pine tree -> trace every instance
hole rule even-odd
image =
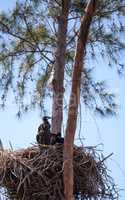
[[[21,112],[25,112],[38,105],[43,112],[46,99],[51,102],[51,97],[53,94],[52,111],[52,129],[54,133],[60,132],[63,120],[63,108],[64,90],[67,99],[67,92],[69,89],[69,83],[72,79],[72,87],[69,106],[69,111],[66,132],[64,152],[64,163],[67,156],[71,156],[70,158],[72,161],[72,152],[78,112],[79,101],[81,96],[82,103],[94,112],[100,113],[103,116],[111,115],[116,113],[117,106],[115,102],[115,96],[106,89],[104,81],[98,82],[93,79],[93,74],[92,67],[87,65],[87,59],[94,61],[101,58],[105,61],[107,61],[109,66],[116,67],[118,73],[122,73],[124,66],[120,57],[125,46],[125,44],[121,36],[125,30],[124,23],[123,23],[125,15],[125,4],[124,0],[99,0],[95,1],[77,0],[72,1],[60,0],[26,0],[25,2],[19,1],[13,10],[7,13],[0,13],[0,56],[1,70],[0,72],[1,104],[4,108],[8,96],[8,92],[12,90],[15,97],[15,101],[19,106],[18,116],[20,116]],[[94,2],[96,5],[95,9],[88,14],[86,6]],[[74,99],[76,104],[74,116],[71,116],[71,105]],[[89,19],[89,23],[83,23],[84,27],[82,27],[82,23],[86,17],[86,14]],[[65,190],[66,200],[68,195],[72,196],[73,190],[70,194]],[[50,78],[52,91],[49,90],[49,84]],[[70,139],[71,135],[71,141],[69,147],[66,144]],[[73,177],[70,176],[71,180],[71,190],[73,183]],[[67,154],[68,148],[70,149],[70,155]],[[67,168],[64,167],[64,177]],[[74,89],[73,84],[74,86],[76,80],[76,88]],[[27,103],[26,98],[31,101]],[[70,169],[72,173],[72,165]],[[81,70],[79,72],[76,68]],[[73,77],[71,80],[72,74],[73,72]],[[78,56],[80,51],[80,57]]]
[[[1,105],[4,107],[9,89],[12,90],[19,108],[20,113],[38,105],[42,110],[45,103],[46,95],[49,99],[50,93],[48,85],[49,79],[53,78],[55,55],[57,44],[59,17],[61,10],[61,1],[47,1],[43,0],[39,1],[31,1],[29,0],[24,3],[18,2],[13,10],[8,13],[1,13],[0,16],[0,56],[1,70],[0,74],[1,98]],[[92,60],[95,66],[96,64],[94,61],[102,57],[104,61],[107,61],[109,65],[115,67],[120,74],[124,68],[124,63],[122,63],[121,54],[122,50],[124,50],[124,42],[120,35],[124,33],[124,23],[123,23],[125,11],[124,10],[124,1],[120,0],[116,1],[112,0],[109,4],[109,1],[98,1],[97,9],[91,25],[87,45],[85,69],[82,73],[82,79],[81,93],[84,104],[95,111],[97,111],[103,115],[112,113],[115,106],[115,104],[109,105],[114,98],[114,94],[109,94],[105,87],[104,81],[99,82],[95,82],[92,76],[93,65],[88,67],[87,60]],[[68,86],[71,79],[72,67],[74,59],[76,42],[81,17],[84,13],[84,10],[86,5],[86,1],[73,0],[69,8],[67,39],[65,67],[64,71],[66,76],[64,81],[65,91],[70,90]],[[28,103],[24,100],[28,97],[30,101]],[[96,102],[96,96],[100,100]]]

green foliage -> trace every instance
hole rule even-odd
[[[118,110],[118,106],[115,102],[115,95],[108,90],[105,81],[94,81],[92,77],[93,70],[87,69],[85,69],[83,73],[82,80],[83,83],[81,89],[81,94],[82,100],[87,107],[88,108],[96,113],[101,115],[102,117],[116,115]]]
[[[0,74],[0,87],[1,91],[0,93],[2,105],[3,107],[6,102],[8,91],[12,90],[15,96],[16,101],[21,111],[21,108],[30,108],[30,104],[32,106],[38,105],[41,107],[46,96],[49,92],[47,84],[54,66],[56,42],[58,29],[58,20],[62,10],[62,0],[27,0],[25,1],[18,1],[12,11],[8,13],[0,12],[0,63],[1,67]],[[98,0],[97,10],[94,17],[90,31],[86,55],[87,60],[99,60],[100,57],[109,62],[109,66],[115,66],[119,74],[123,72],[124,66],[121,58],[125,45],[122,36],[125,32],[125,27],[124,23],[125,17],[125,0]],[[84,104],[88,106],[94,111],[98,111],[103,115],[113,113],[116,106],[114,102],[114,96],[110,94],[107,90],[101,88],[104,87],[103,82],[99,83],[94,81],[91,76],[86,75],[86,79],[82,83],[81,92]],[[67,48],[65,72],[65,85],[68,86],[67,81],[71,81],[72,67],[74,60],[77,32],[79,29],[80,17],[84,14],[84,10],[86,6],[87,0],[74,0],[71,4],[69,18],[69,22],[67,40]],[[88,74],[88,68],[84,74]],[[27,95],[29,100],[26,104]]]

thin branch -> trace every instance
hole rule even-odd
[[[112,153],[110,154],[100,161],[98,162],[98,166],[99,165],[105,161],[106,160],[114,154]]]
[[[112,10],[108,10],[107,12],[105,11],[106,12],[101,12],[101,14],[98,10],[96,13],[97,16],[97,13],[99,17],[104,16],[108,14],[108,15],[113,13],[119,11],[124,8],[125,10],[125,4],[124,6],[120,6],[115,8]]]
[[[53,63],[55,61],[53,61],[46,56],[46,55],[42,53],[40,48],[38,44],[36,38],[35,40],[34,36],[31,31],[26,18],[25,15],[23,15],[24,21],[28,31],[29,31],[30,34],[32,38],[36,44],[40,54],[46,58],[48,61],[49,59],[49,62]]]
[[[20,36],[11,32],[8,26],[1,21],[0,20],[0,25],[1,23],[3,27],[4,25],[5,29],[6,27],[7,33],[8,34],[23,41],[29,44],[30,45],[32,45],[29,47],[33,48],[34,45],[28,40],[27,39]],[[6,32],[5,31],[5,33],[6,33]]]
[[[72,17],[68,18],[68,21],[78,19],[80,19],[80,16],[75,16],[77,17]]]

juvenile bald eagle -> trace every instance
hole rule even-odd
[[[50,126],[51,128],[49,121],[47,120],[51,118],[49,117],[45,116],[42,118],[43,122],[44,123],[40,124],[40,126],[38,128],[38,134],[36,136],[36,141],[37,139],[38,144],[42,144],[49,145],[50,143]]]

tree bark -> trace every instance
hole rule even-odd
[[[65,66],[66,48],[66,39],[67,33],[68,17],[70,5],[70,0],[62,0],[62,10],[60,16],[58,16],[58,29],[57,44],[57,48],[55,54],[55,59],[54,72],[52,84],[53,88],[53,94],[52,113],[52,133],[58,134],[56,133],[61,132],[62,123],[63,119],[63,105],[64,87],[64,70]]]
[[[89,30],[91,23],[96,7],[96,0],[89,0],[89,1],[85,10],[85,13],[81,20],[80,30],[79,31],[77,43],[76,52],[74,60],[73,72],[72,77],[72,85],[69,103],[68,117],[66,129],[64,144],[64,186],[65,200],[72,200],[74,199],[73,192],[73,151],[74,139],[76,128],[77,122],[78,108],[80,96],[80,90],[81,76],[83,68],[83,62],[84,60],[86,47]]]

